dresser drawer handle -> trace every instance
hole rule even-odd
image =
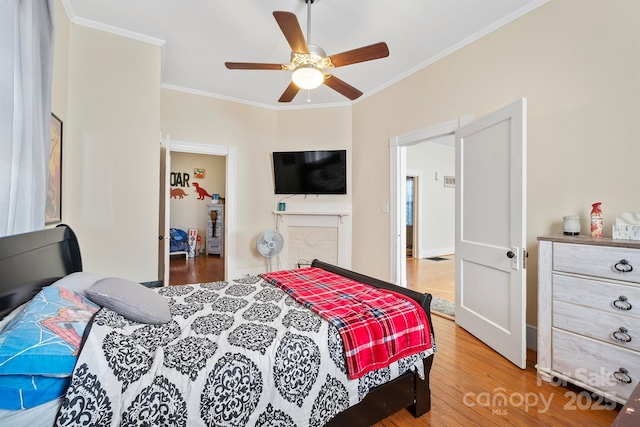
[[[618,331],[613,332],[613,337],[617,340],[621,342],[626,343],[630,342],[632,339],[630,335],[629,336],[628,331],[625,327],[620,327]]]
[[[627,297],[623,296],[619,296],[619,298],[612,303],[615,308],[626,311],[631,309],[632,305],[627,301]]]
[[[633,271],[633,267],[630,265],[628,260],[624,259],[623,259],[616,263],[614,267],[617,271],[624,273],[628,273]]]
[[[632,382],[632,378],[628,375],[628,371],[626,369],[621,367],[619,370],[613,373],[614,378],[619,382],[624,384],[628,384]]]

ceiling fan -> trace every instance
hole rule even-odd
[[[283,11],[274,11],[273,15],[292,50],[290,63],[286,64],[234,62],[225,62],[225,66],[229,69],[254,70],[284,70],[292,72],[292,80],[278,101],[283,102],[291,102],[301,89],[314,89],[323,84],[336,91],[351,100],[355,100],[362,95],[361,91],[324,70],[386,57],[390,54],[386,43],[381,42],[333,55],[327,56],[324,50],[318,46],[310,43],[311,13],[311,5],[315,0],[301,0],[307,2],[307,37],[306,42],[298,21],[294,13]]]

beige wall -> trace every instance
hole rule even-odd
[[[261,231],[274,225],[272,213],[279,198],[273,192],[270,152],[281,149],[348,148],[349,163],[349,196],[332,196],[353,204],[353,270],[384,279],[389,277],[389,214],[381,212],[381,204],[389,203],[389,138],[471,114],[478,118],[522,97],[528,97],[528,211],[529,281],[527,322],[536,324],[537,272],[537,235],[560,232],[562,215],[581,214],[585,230],[590,204],[601,200],[608,234],[616,216],[626,211],[640,211],[637,164],[640,153],[640,79],[640,46],[640,2],[596,0],[585,2],[554,0],[379,93],[356,103],[353,107],[277,111],[159,88],[160,52],[157,47],[74,25],[70,28],[68,52],[56,45],[56,80],[65,78],[58,56],[68,54],[68,96],[63,165],[63,219],[79,232],[86,269],[125,275],[137,281],[156,278],[158,130],[176,140],[236,147],[238,163],[237,193],[237,269],[248,270],[264,267],[264,260],[255,251],[255,240]],[[54,85],[54,106],[64,105],[58,90]],[[56,36],[64,40],[65,25],[56,26]]]
[[[121,276],[137,281],[157,280],[160,107],[160,47],[73,24],[68,27],[69,34],[67,47],[65,38],[57,39],[56,53],[68,53],[67,71],[66,114],[64,125],[63,163],[62,220],[74,229],[79,237],[83,258],[84,270],[108,276]],[[65,64],[59,64],[56,57],[56,84],[60,84]],[[55,91],[53,105],[63,105],[64,90]],[[67,26],[63,25],[55,33],[65,32]]]
[[[587,229],[587,219],[591,203],[601,200],[605,222],[605,231],[610,236],[615,217],[626,211],[640,211],[638,160],[640,156],[640,81],[638,77],[640,70],[640,1],[594,1],[584,2],[556,0],[548,3],[453,54],[354,106],[354,206],[354,270],[384,278],[389,276],[388,216],[379,212],[379,203],[389,201],[389,138],[470,114],[477,118],[523,97],[528,98],[528,224],[527,228],[529,257],[527,323],[536,325],[537,297],[537,235],[561,232],[562,215],[572,214],[581,215],[583,230]],[[373,236],[371,229],[384,230]]]

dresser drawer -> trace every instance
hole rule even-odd
[[[603,281],[593,280],[560,274],[552,274],[553,288],[553,301],[562,301],[604,311],[608,313],[619,314],[638,319],[640,319],[640,287],[633,284],[620,284]],[[624,308],[630,308],[625,311]]]
[[[640,251],[635,249],[616,247],[561,243],[556,242],[553,246],[553,270],[564,272],[640,283]],[[618,271],[615,267],[619,269],[627,272]]]
[[[640,320],[621,315],[611,314],[596,310],[563,302],[555,301],[553,311],[553,327],[569,331],[621,347],[636,351],[640,351]]]
[[[592,388],[614,395],[618,401],[625,402],[640,380],[640,354],[636,352],[553,328],[552,332],[553,352],[552,369]],[[620,368],[627,369],[627,374],[631,379],[631,383],[626,384],[614,379],[614,372],[623,379],[624,377],[620,372]]]
[[[220,246],[222,243],[222,239],[220,238],[213,238],[209,237],[207,240],[207,247],[214,246]]]

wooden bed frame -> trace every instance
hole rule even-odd
[[[30,299],[42,288],[69,274],[82,271],[82,263],[79,245],[75,233],[67,225],[60,225],[55,228],[0,238],[0,318]],[[404,408],[408,408],[415,417],[419,417],[431,409],[431,399],[429,381],[429,375],[434,355],[424,359],[425,380],[421,380],[416,373],[410,372],[373,390],[358,404],[339,414],[326,425],[332,427],[345,426],[354,427],[369,426]],[[418,302],[422,306],[431,324],[430,307],[432,296],[404,288],[316,260],[311,265],[321,268],[370,285],[402,293]]]

